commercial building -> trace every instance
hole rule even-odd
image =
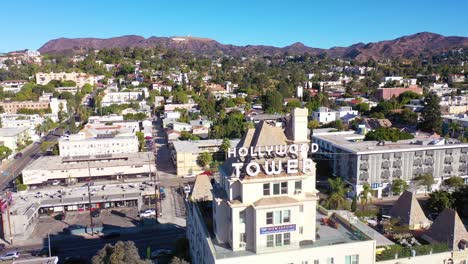
[[[179,176],[195,175],[204,171],[204,168],[201,167],[198,162],[198,158],[200,153],[207,152],[214,155],[216,159],[222,159],[225,153],[220,150],[221,143],[222,145],[222,140],[218,139],[211,139],[209,140],[185,141],[170,141],[169,147],[171,150],[171,154],[172,160],[176,168],[176,175]],[[235,140],[230,140],[232,146],[236,146],[240,140],[233,139]]]
[[[214,184],[212,202],[191,198],[188,203],[187,236],[190,242],[190,251],[192,263],[272,263],[331,263],[342,264],[375,263],[375,252],[376,240],[372,239],[348,220],[339,214],[328,215],[317,210],[318,192],[315,187],[315,164],[307,157],[308,151],[307,120],[308,114],[306,109],[294,109],[285,131],[280,127],[271,126],[265,122],[259,123],[255,129],[249,129],[244,137],[237,146],[229,150],[229,158],[220,168],[220,181]],[[272,150],[277,146],[285,146],[283,154]],[[265,164],[262,170],[258,164]],[[334,225],[325,224],[330,220]],[[269,167],[268,163],[277,168]]]
[[[154,156],[153,152],[139,152],[137,153],[114,154],[86,155],[70,157],[54,156],[45,156],[33,161],[26,166],[23,171],[23,183],[27,185],[38,185],[57,180],[64,183],[84,182],[90,179],[117,180],[128,178],[145,176],[155,171]]]
[[[63,72],[55,73],[54,72],[46,73],[38,72],[40,73],[36,73],[36,83],[38,84],[45,85],[49,83],[49,82],[53,80],[64,81],[74,81],[77,85],[77,86],[81,88],[82,87],[86,84],[95,85],[97,82],[97,78],[96,80],[95,76],[83,73],[72,72],[70,73]]]
[[[397,97],[402,93],[409,91],[422,95],[424,90],[420,87],[416,85],[411,85],[408,87],[386,88],[378,88],[375,95],[377,99],[382,100],[387,100],[392,98],[393,97]]]
[[[329,160],[330,170],[333,175],[341,177],[349,183],[357,194],[361,191],[363,184],[367,183],[375,190],[377,196],[381,198],[383,190],[388,190],[393,179],[400,178],[410,183],[418,175],[428,173],[433,175],[435,182],[432,188],[438,188],[443,180],[453,176],[468,177],[468,145],[445,139],[433,140],[402,140],[395,142],[362,141],[365,137],[352,131],[336,132],[313,130],[313,142],[319,145],[320,150],[317,154]]]

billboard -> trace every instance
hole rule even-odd
[[[295,231],[296,229],[296,224],[290,224],[288,225],[274,226],[268,227],[264,227],[260,228],[260,233],[261,235],[265,234],[269,234],[285,232]]]

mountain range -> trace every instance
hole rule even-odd
[[[410,58],[416,56],[428,56],[459,48],[468,48],[468,37],[454,36],[445,36],[428,32],[419,33],[394,39],[370,43],[359,43],[346,47],[333,47],[329,49],[325,49],[309,47],[299,42],[283,47],[278,47],[262,45],[253,45],[239,46],[228,44],[222,44],[213,39],[194,37],[154,37],[145,38],[141,36],[131,35],[102,39],[98,38],[62,38],[51,40],[44,44],[39,50],[42,53],[78,53],[83,51],[107,48],[141,47],[145,48],[157,46],[196,54],[217,55],[215,54],[238,55],[262,55],[269,56],[288,53],[293,55],[308,53],[312,55],[326,54],[332,57],[339,58],[355,59],[359,61],[366,61],[371,58],[375,60],[379,60],[398,57],[405,58]]]

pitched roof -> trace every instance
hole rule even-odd
[[[212,185],[208,176],[204,174],[201,174],[196,177],[194,185],[192,190],[191,197],[194,201],[195,200],[209,201],[213,199],[212,192],[211,190],[213,189]]]
[[[464,239],[466,244],[468,241],[468,233],[463,223],[455,210],[447,208],[442,211],[442,212],[436,219],[432,225],[424,235],[423,238],[431,242],[448,243],[448,245],[451,250],[455,250],[459,248],[459,245]]]
[[[400,218],[400,223],[408,225],[412,228],[412,226],[429,226],[430,222],[425,215],[418,201],[417,201],[414,193],[410,191],[404,191],[391,209],[390,214],[392,218]]]
[[[259,146],[283,145],[287,143],[287,139],[282,128],[280,127],[274,127],[262,121],[255,130],[250,146],[254,147]]]

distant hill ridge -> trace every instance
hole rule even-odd
[[[375,60],[379,60],[396,57],[408,58],[421,55],[432,55],[454,49],[463,48],[468,48],[468,37],[452,36],[443,36],[438,34],[427,32],[419,33],[394,39],[370,43],[359,43],[346,47],[335,47],[328,49],[324,49],[309,47],[299,42],[283,47],[278,47],[262,45],[253,45],[239,46],[227,44],[222,44],[213,39],[197,37],[186,36],[164,37],[154,37],[145,38],[141,36],[131,35],[102,39],[98,38],[62,38],[51,40],[44,44],[39,50],[42,53],[78,52],[84,50],[89,50],[118,47],[118,48],[131,47],[141,47],[146,48],[156,46],[199,54],[215,55],[215,54],[238,55],[271,55],[288,53],[291,54],[301,54],[308,53],[312,55],[317,55],[325,53],[332,57],[355,59],[359,61],[366,61],[371,58]]]

